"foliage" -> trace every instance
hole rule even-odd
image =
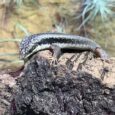
[[[18,6],[18,7],[24,4],[24,5],[28,6],[26,5],[30,5],[30,8],[33,4],[35,6],[33,7],[38,6],[39,2],[38,0],[15,0],[13,1],[17,4],[15,5]]]
[[[80,26],[80,27],[83,26],[90,21],[94,20],[97,16],[100,16],[103,22],[109,20],[113,15],[114,17],[114,11],[111,9],[115,8],[115,0],[84,0],[83,3],[83,9],[81,13],[78,17],[78,18],[82,18],[83,21],[81,25]]]
[[[4,6],[4,10],[3,14],[4,16],[2,17],[4,17],[2,21],[4,21],[1,23],[6,24],[7,20],[6,22],[7,19],[8,21],[9,15],[10,14],[16,9],[13,8],[17,8],[21,7],[21,4],[22,6],[25,2],[26,1],[26,3],[29,2],[33,3],[38,0],[27,0],[29,1],[26,0],[1,0],[0,3],[0,5],[3,5]],[[15,27],[16,28],[25,33],[25,35],[29,35],[30,34],[26,28],[26,26],[25,28],[22,24],[18,23],[17,23]],[[7,42],[17,42],[15,43],[20,42],[21,39],[20,38],[14,39],[15,38],[7,39],[2,39],[1,37],[0,42],[0,43]],[[0,53],[0,56],[15,56],[18,54],[12,53]]]
[[[38,3],[38,0],[0,0],[0,5],[4,5],[3,4],[7,6],[12,2],[15,3],[16,6],[20,6],[24,3],[27,3],[25,4],[29,3],[34,4]]]
[[[24,0],[14,0],[14,1],[18,7],[19,6],[22,5],[23,1]]]
[[[25,28],[22,24],[18,23],[16,24],[16,28],[23,32],[26,36],[30,35],[30,34],[26,28],[26,26]],[[0,43],[7,42],[20,42],[22,40],[19,38],[15,38],[17,39],[12,38],[8,39],[2,39],[4,38],[0,39]],[[0,56],[14,56],[18,55],[18,53],[0,53]],[[17,60],[14,61],[19,62]]]
[[[30,32],[28,32],[27,28],[22,25],[23,24],[17,23],[16,25],[16,29],[17,28],[21,31],[27,36],[31,35],[30,34]]]

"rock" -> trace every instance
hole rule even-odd
[[[11,105],[10,110],[9,110],[12,115],[114,115],[115,113],[115,88],[110,88],[104,85],[100,79],[96,77],[92,74],[85,71],[85,66],[89,66],[87,64],[81,65],[80,69],[79,70],[77,65],[77,69],[75,72],[74,66],[70,67],[71,63],[70,63],[68,67],[64,64],[66,59],[60,59],[58,65],[51,65],[49,59],[46,59],[46,52],[45,54],[45,58],[43,53],[42,51],[42,56],[34,56],[26,65],[26,67],[23,74],[18,80],[19,87],[14,96]]]

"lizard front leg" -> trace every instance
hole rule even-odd
[[[62,55],[61,49],[58,45],[52,44],[51,47],[51,49],[53,53],[53,58],[52,56],[51,61],[52,59],[51,64],[56,65],[57,65],[58,61],[59,57],[60,59],[61,53]]]

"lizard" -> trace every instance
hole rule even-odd
[[[108,55],[107,54],[101,47],[101,46],[94,41],[88,38],[76,35],[61,33],[54,33],[49,32],[45,33],[35,34],[28,36],[27,36],[23,39],[22,40],[20,44],[20,59],[24,60],[25,62],[32,56],[36,53],[42,50],[44,50],[48,49],[53,50],[53,57],[55,57],[56,59],[60,59],[59,58],[64,50],[68,52],[69,51],[90,51],[92,52],[103,60],[107,60],[108,59]]]

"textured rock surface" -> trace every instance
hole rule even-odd
[[[103,85],[101,81],[95,77],[88,73],[84,72],[83,72],[81,68],[79,71],[75,71],[69,68],[69,70],[66,66],[59,64],[55,66],[50,65],[49,61],[42,56],[42,57],[37,56],[39,57],[34,57],[27,65],[22,76],[18,81],[19,85],[19,88],[15,95],[11,105],[10,112],[12,112],[12,115],[114,115],[115,113],[115,88],[109,88]]]

